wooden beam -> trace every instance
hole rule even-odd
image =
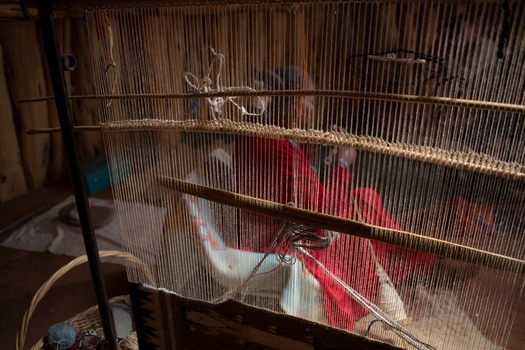
[[[173,178],[159,177],[158,181],[162,185],[173,190],[237,208],[281,220],[307,225],[314,228],[343,233],[358,237],[369,239],[417,251],[450,258],[465,262],[482,266],[525,275],[525,261],[486,251],[434,238],[399,230],[380,227],[335,216],[312,211],[231,192],[196,184]]]

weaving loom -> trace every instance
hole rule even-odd
[[[358,346],[344,339],[346,332],[364,336],[407,349],[498,349],[506,346],[524,285],[525,115],[525,30],[523,1],[282,1],[278,2],[201,0],[189,2],[103,3],[82,4],[89,34],[101,123],[111,169],[117,218],[125,202],[151,204],[167,209],[162,232],[122,231],[123,248],[146,263],[153,272],[154,285],[146,285],[147,277],[135,266],[127,266],[140,342],[144,348],[179,348],[208,344],[200,336],[225,340],[217,348],[238,346],[312,348]],[[260,334],[253,339],[235,324],[254,324]],[[332,336],[298,335],[310,326]],[[246,313],[254,317],[232,313],[224,319],[218,310]],[[306,328],[283,331],[293,322]],[[272,313],[285,314],[272,325]],[[136,222],[152,220],[145,213]],[[279,333],[290,343],[273,339]],[[179,303],[190,303],[183,311]],[[173,321],[182,317],[188,324]]]

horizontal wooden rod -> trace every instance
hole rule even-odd
[[[306,96],[329,97],[363,100],[369,100],[430,105],[465,108],[480,110],[525,114],[525,105],[485,101],[472,100],[432,96],[424,96],[356,91],[322,90],[271,90],[257,91],[235,90],[202,93],[200,92],[188,93],[156,94],[98,95],[84,95],[70,96],[70,100],[121,100],[144,99],[188,99],[224,97],[249,97],[282,96]],[[41,102],[54,99],[53,96],[40,98],[18,100],[19,103]]]
[[[409,249],[414,251],[432,254],[490,268],[522,274],[525,274],[525,261],[490,252],[404,231],[380,227],[335,216],[320,213],[278,203],[239,194],[168,177],[158,177],[161,185],[178,192],[199,197],[207,200],[278,219],[306,225],[319,229],[333,231],[382,242]]]
[[[61,132],[61,128],[59,127],[55,127],[53,128],[31,129],[26,130],[26,133],[30,135],[42,134],[46,134],[57,133]],[[96,126],[75,126],[74,129],[75,132],[98,131],[101,131],[102,127],[100,126],[94,125]]]
[[[347,133],[329,132],[312,129],[307,130],[282,128],[274,125],[265,125],[257,123],[232,121],[227,119],[209,120],[160,120],[151,119],[147,120],[133,120],[112,122],[101,124],[105,132],[157,131],[162,132],[174,131],[200,133],[200,132],[272,138],[276,139],[293,140],[297,142],[330,146],[352,147],[358,150],[422,162],[456,169],[460,169],[502,178],[521,181],[525,181],[525,166],[517,163],[506,162],[483,154],[461,152],[442,149],[436,147],[385,141],[377,138],[366,136],[359,136]]]
[[[403,144],[384,141],[368,137],[357,136],[349,134],[343,135],[315,130],[284,129],[276,126],[239,122],[234,122],[225,120],[215,121],[180,120],[139,120],[137,121],[129,121],[105,123],[99,126],[77,126],[73,129],[77,132],[104,130],[106,132],[159,131],[163,132],[169,131],[197,133],[201,132],[277,138],[282,139],[290,139],[300,142],[330,146],[345,146],[368,152],[372,152],[457,169],[463,169],[468,171],[520,181],[525,181],[525,168],[519,164],[506,162],[481,154],[448,151],[435,147]],[[29,134],[46,134],[60,132],[60,128],[47,128],[45,129],[31,129],[26,132]]]
[[[317,4],[318,0],[277,0],[273,1],[265,0],[158,0],[154,1],[142,0],[53,0],[53,6],[55,10],[59,10],[78,11],[88,9],[97,9],[95,8],[109,9],[147,7],[162,7],[166,6],[183,7],[199,7],[203,5],[221,6],[228,5],[229,7],[233,5],[272,5],[276,6],[280,4],[290,5],[298,4]],[[27,0],[27,7],[32,8],[36,6],[36,0]],[[393,3],[405,4],[414,2],[414,0],[397,0]],[[375,4],[377,0],[361,0],[360,2],[366,4]],[[444,3],[457,3],[457,0],[440,0]],[[480,3],[488,3],[493,2],[493,0],[475,0]],[[416,0],[420,3],[425,3],[425,0]],[[201,10],[203,13],[205,10]]]

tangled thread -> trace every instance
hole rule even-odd
[[[227,92],[235,91],[236,92],[243,92],[248,91],[253,92],[257,90],[247,86],[229,87],[221,86],[220,80],[225,58],[223,54],[217,52],[212,48],[210,48],[211,52],[214,57],[210,64],[207,75],[201,79],[189,72],[184,73],[184,78],[189,86],[196,92],[202,93]],[[236,102],[239,97],[237,96],[229,96],[227,97],[207,97],[205,100],[209,106],[214,120],[217,120],[216,115],[219,115],[223,113],[224,106],[228,103],[232,104],[244,116],[260,116],[266,111],[266,103],[261,97],[257,97],[261,111],[255,112],[249,112],[246,107]],[[212,75],[213,68],[217,61],[218,63],[218,68],[213,80]]]

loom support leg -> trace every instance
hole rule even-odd
[[[66,156],[81,225],[86,252],[88,258],[91,275],[93,281],[105,337],[109,345],[109,349],[118,350],[114,324],[101,267],[99,254],[92,221],[88,198],[82,176],[82,169],[78,156],[71,107],[64,75],[64,67],[57,38],[56,26],[51,0],[39,0],[37,4],[39,20],[44,41],[46,52],[59,120],[62,132],[64,149]]]

